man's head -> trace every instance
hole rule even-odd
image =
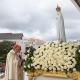
[[[13,49],[13,48],[16,43],[17,42],[12,42],[11,45],[11,49]]]
[[[17,55],[18,52],[19,54],[21,50],[21,46],[17,44],[16,43],[13,47],[13,49]]]

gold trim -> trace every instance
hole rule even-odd
[[[29,80],[32,80],[34,76],[35,77],[41,76],[48,77],[52,77],[65,78],[72,78],[74,80],[80,80],[80,72],[76,72],[70,73],[69,71],[66,75],[66,73],[61,71],[56,72],[48,71],[50,72],[39,70],[35,70],[37,71],[31,72],[32,71],[28,72]]]

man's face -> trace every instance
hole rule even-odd
[[[15,53],[20,53],[21,49],[22,48],[16,48],[15,51]]]

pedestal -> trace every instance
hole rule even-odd
[[[39,70],[37,70],[33,72],[28,72],[29,80],[33,80],[33,77],[43,76],[46,77],[51,77],[55,78],[53,77],[62,78],[72,78],[74,80],[80,80],[80,72],[74,72],[72,73],[69,72],[67,73],[59,71],[57,72],[48,71],[50,72]]]

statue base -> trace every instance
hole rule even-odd
[[[74,80],[80,80],[80,72],[76,72],[78,71],[72,73],[70,72],[64,73],[66,72],[59,71],[55,72],[54,70],[54,72],[50,71],[46,71],[38,70],[33,71],[35,72],[30,71],[28,72],[29,80],[33,80],[33,77],[43,76],[44,77],[51,77],[64,78],[72,78]]]

